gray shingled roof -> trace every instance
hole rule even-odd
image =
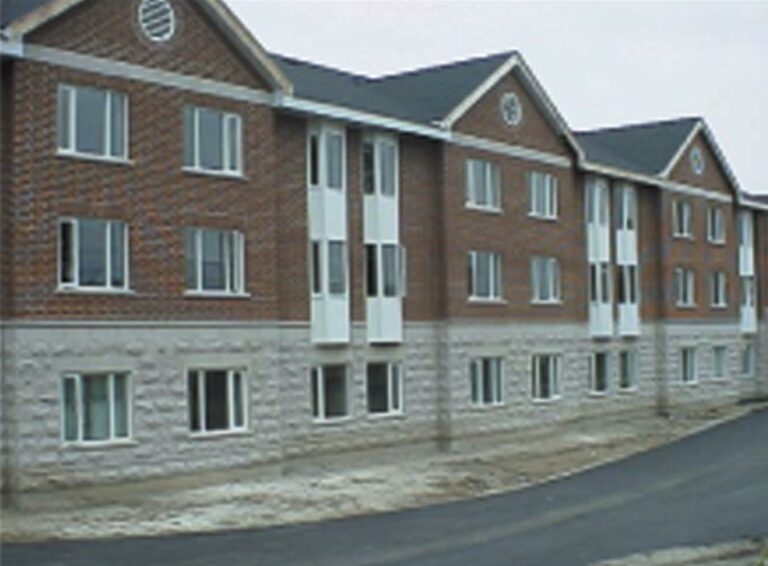
[[[376,78],[353,74],[276,54],[271,55],[294,85],[295,94],[303,98],[340,105],[353,109],[428,124],[443,118],[512,55],[512,51],[496,54],[418,70]]]
[[[51,0],[0,0],[0,28],[4,27],[9,23],[21,17],[41,6]]]
[[[665,121],[636,124],[574,133],[576,138],[590,161],[639,173],[653,175],[661,174],[694,128],[701,118],[689,117]]]

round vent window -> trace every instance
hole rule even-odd
[[[516,94],[509,92],[504,94],[503,94],[500,100],[500,111],[504,122],[510,126],[515,126],[519,125],[522,119],[522,107]]]
[[[704,172],[705,164],[703,153],[699,147],[694,147],[690,153],[690,161],[692,170],[695,174],[700,175]]]
[[[169,0],[142,0],[139,6],[138,15],[139,22],[143,32],[148,39],[154,42],[161,42],[168,41],[173,35],[175,31],[176,23],[174,12]]]

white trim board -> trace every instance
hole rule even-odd
[[[451,133],[448,139],[449,142],[459,146],[468,147],[532,161],[537,161],[551,165],[566,168],[572,167],[572,161],[570,158],[517,145],[511,145],[504,143],[459,133]]]
[[[664,178],[668,178],[671,172],[680,159],[687,148],[702,129],[702,124],[700,119],[691,130],[684,141],[675,153],[664,169],[660,172],[660,176]]]

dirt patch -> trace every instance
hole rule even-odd
[[[163,480],[66,490],[29,496],[30,505],[2,509],[1,534],[3,541],[18,541],[148,535],[254,527],[303,522],[411,507],[517,489],[670,442],[723,419],[747,413],[749,408],[733,406],[714,409],[680,410],[663,419],[646,412],[629,412],[619,415],[585,418],[523,435],[499,435],[459,443],[449,452],[355,467],[314,466],[310,468],[295,466],[288,475],[267,480],[257,470],[241,470],[217,474],[215,481],[204,482]]]

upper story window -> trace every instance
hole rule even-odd
[[[561,299],[560,270],[559,262],[557,258],[536,256],[531,259],[531,274],[532,302],[537,303],[558,303]]]
[[[346,241],[334,240],[324,242],[315,239],[311,244],[311,286],[313,294],[317,296],[326,293],[330,295],[341,296],[346,294],[347,278]]]
[[[727,273],[720,271],[711,272],[710,291],[711,306],[716,307],[723,307],[727,306]]]
[[[503,360],[499,357],[485,357],[470,361],[470,375],[471,397],[472,404],[480,406],[487,405],[498,405],[503,403]]]
[[[310,187],[322,187],[340,190],[344,189],[345,179],[344,171],[345,149],[345,140],[343,130],[324,126],[311,129],[308,136],[308,178]]]
[[[466,174],[466,206],[491,210],[501,210],[501,203],[500,174],[498,165],[488,161],[475,159],[467,159],[465,168]]]
[[[609,191],[607,183],[602,180],[598,180],[589,184],[586,193],[586,215],[588,224],[603,226],[608,226],[609,218]]]
[[[558,215],[558,193],[557,180],[552,174],[533,171],[527,175],[528,184],[529,215],[534,217],[548,219],[556,219]]]
[[[618,275],[617,290],[617,302],[620,304],[633,305],[638,303],[638,273],[636,265],[619,265],[617,271]]]
[[[124,94],[114,91],[90,87],[66,85],[62,84],[58,88],[58,118],[57,133],[58,151],[62,154],[93,156],[111,159],[127,159],[128,134],[127,111],[127,100]]]
[[[126,224],[120,221],[105,220],[89,218],[64,218],[59,221],[59,287],[64,288],[103,290],[128,290],[128,232]]]
[[[741,306],[743,307],[752,308],[756,306],[756,291],[755,278],[752,276],[744,276],[740,278],[741,280]]]
[[[693,238],[692,219],[692,205],[688,202],[680,200],[674,200],[672,206],[673,234],[675,237],[688,238]]]
[[[471,251],[468,255],[468,269],[469,289],[470,299],[489,300],[501,300],[501,256],[497,253],[482,251]]]
[[[62,398],[63,406],[62,437],[65,442],[105,442],[127,440],[131,437],[131,401],[128,375],[124,373],[95,373],[91,374],[69,374],[64,376],[62,382]]]
[[[189,430],[194,433],[208,433],[220,431],[231,431],[244,430],[248,427],[246,423],[247,407],[246,382],[242,371],[231,369],[203,369],[189,371],[187,376],[188,386]]]
[[[393,197],[397,192],[397,144],[392,140],[376,137],[364,140],[362,148],[362,172],[363,192],[368,195],[379,194],[384,196]]]
[[[244,238],[242,233],[236,231],[199,228],[189,228],[185,230],[186,286],[187,292],[234,294],[243,294],[245,290],[244,263]]]
[[[635,188],[626,185],[619,187],[616,196],[616,217],[617,229],[621,230],[632,231],[636,230],[637,226],[637,198]]]
[[[406,281],[406,261],[405,248],[397,244],[366,244],[365,248],[366,276],[366,292],[368,297],[398,297],[405,295]]]
[[[754,241],[753,218],[750,212],[741,211],[738,216],[738,227],[739,245],[743,247],[752,247]]]
[[[693,270],[679,267],[674,270],[674,293],[676,305],[680,307],[686,307],[695,306],[695,274]]]
[[[723,209],[718,207],[712,206],[708,208],[707,215],[707,240],[712,243],[722,244],[726,241]]]
[[[237,175],[242,174],[242,150],[241,119],[239,115],[214,109],[189,105],[185,105],[183,112],[183,164],[185,168],[198,171]]]

